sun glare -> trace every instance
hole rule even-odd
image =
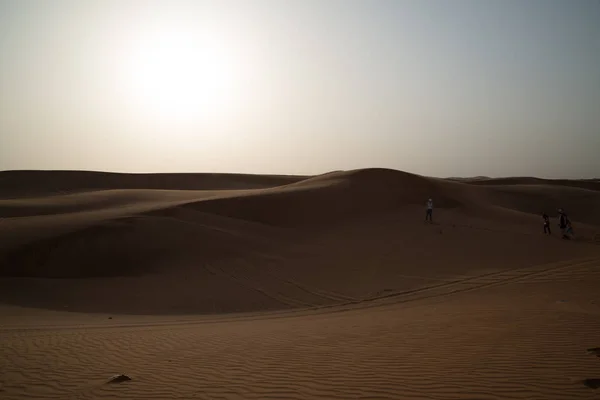
[[[216,35],[201,35],[197,32],[174,29],[164,29],[137,36],[126,52],[124,78],[125,91],[132,106],[141,112],[154,117],[174,122],[200,118],[209,118],[217,114],[227,113],[236,99],[236,62],[227,43],[217,40]]]

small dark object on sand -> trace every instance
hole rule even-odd
[[[113,319],[113,317],[108,317],[109,320]]]
[[[596,355],[596,356],[600,357],[600,347],[596,347],[598,348],[591,348],[586,350],[591,353]]]
[[[116,375],[110,378],[108,382],[106,383],[120,383],[133,380],[128,376],[123,374],[119,375]]]
[[[596,389],[600,388],[600,379],[585,379],[584,381],[583,379],[583,384],[587,387],[594,389]]]

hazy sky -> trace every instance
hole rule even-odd
[[[229,172],[315,174],[334,170],[384,166],[432,176],[529,175],[548,177],[599,177],[600,169],[600,0],[439,0],[389,1],[317,0],[227,1],[0,0],[0,169],[78,169],[129,172]]]

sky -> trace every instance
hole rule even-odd
[[[0,0],[0,170],[32,169],[131,172],[222,172],[311,175],[337,170],[379,167],[397,169],[429,176],[534,176],[552,178],[600,178],[600,0],[394,0],[216,0],[212,1],[50,0]]]

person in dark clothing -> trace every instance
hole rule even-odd
[[[551,235],[550,223],[548,215],[544,212],[543,211],[542,215],[544,227],[544,234],[547,234]]]
[[[427,204],[425,221],[428,222],[426,221],[432,222],[433,203],[432,198],[428,199]]]
[[[564,239],[570,240],[568,239],[570,239],[573,232],[571,223],[568,217],[562,208],[558,210],[559,216],[559,227],[561,230],[563,240]]]

